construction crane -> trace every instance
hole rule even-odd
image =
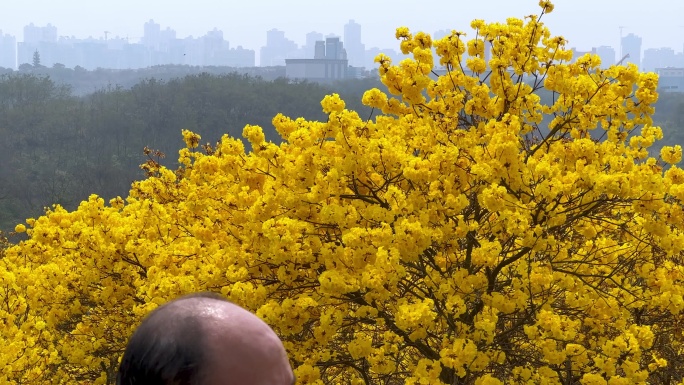
[[[620,34],[621,39],[623,36],[623,29],[628,28],[630,27],[627,26],[619,26]]]
[[[620,65],[624,62],[623,61],[630,57],[629,53],[625,54],[620,60],[620,61],[617,62],[616,65]]]

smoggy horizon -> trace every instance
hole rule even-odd
[[[296,0],[280,2],[270,0],[257,2],[218,3],[207,0],[196,0],[190,8],[187,2],[154,0],[145,2],[126,0],[106,4],[76,0],[65,0],[58,3],[47,0],[35,0],[29,3],[16,1],[3,5],[0,15],[0,31],[15,36],[18,42],[23,41],[23,28],[31,23],[40,27],[50,24],[56,27],[58,36],[85,38],[126,38],[131,42],[138,42],[144,34],[144,24],[152,19],[164,29],[169,28],[175,31],[178,38],[199,37],[214,29],[223,30],[223,35],[233,48],[239,46],[257,51],[266,44],[266,31],[277,29],[285,32],[285,37],[301,46],[305,44],[307,33],[315,31],[325,36],[332,35],[343,36],[345,24],[352,20],[361,25],[361,39],[367,48],[399,49],[394,36],[395,27],[407,26],[414,31],[434,32],[455,29],[470,32],[470,20],[477,18],[487,21],[504,21],[508,17],[522,18],[526,15],[538,14],[540,9],[536,0],[516,1],[486,0],[471,4],[449,3],[418,7],[418,3],[406,0],[396,0],[390,4],[349,0],[340,6]],[[562,35],[569,41],[568,47],[586,50],[600,46],[612,46],[619,52],[621,31],[623,36],[632,33],[643,38],[643,49],[668,47],[681,52],[684,40],[680,33],[684,27],[678,19],[684,10],[684,4],[663,0],[652,0],[647,8],[633,0],[624,1],[555,0],[555,11],[542,19],[554,35]]]

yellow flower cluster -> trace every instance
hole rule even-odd
[[[185,130],[178,171],[148,163],[149,178],[134,184],[128,198],[109,201],[93,196],[71,213],[56,205],[42,217],[17,226],[16,231],[27,233],[29,239],[6,250],[0,262],[0,384],[111,384],[125,342],[138,321],[158,304],[187,292],[213,290],[254,311],[277,330],[285,344],[301,384],[660,384],[681,382],[684,370],[681,358],[684,315],[684,171],[675,165],[683,156],[680,146],[663,148],[660,156],[669,168],[648,156],[648,148],[663,135],[651,122],[657,78],[630,65],[601,69],[598,57],[587,55],[573,62],[562,37],[553,37],[537,16],[498,23],[472,22],[473,39],[458,30],[439,40],[400,27],[396,33],[403,51],[414,56],[395,65],[384,55],[378,57],[380,75],[390,94],[370,89],[362,99],[378,113],[368,121],[348,109],[338,95],[330,95],[321,102],[328,121],[317,122],[277,115],[272,121],[285,143],[268,143],[260,127],[248,125],[243,133],[254,149],[247,154],[241,140],[225,136],[212,151],[196,151],[200,136]],[[542,14],[554,10],[551,2],[541,0]],[[444,70],[440,73],[431,59],[434,49]]]

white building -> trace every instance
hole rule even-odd
[[[321,41],[317,41],[315,47],[315,56],[311,59],[286,59],[286,77],[290,79],[306,80],[318,82],[330,82],[348,77],[348,63],[346,52],[342,43],[338,37],[328,37],[325,42]]]

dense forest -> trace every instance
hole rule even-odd
[[[18,223],[41,214],[46,206],[60,204],[70,209],[93,193],[109,198],[126,195],[131,182],[145,176],[139,166],[158,151],[168,157],[159,161],[173,167],[177,152],[182,146],[181,129],[188,129],[201,134],[203,143],[214,143],[225,133],[240,138],[245,124],[261,125],[270,141],[279,142],[280,138],[273,128],[271,120],[279,112],[292,117],[303,117],[312,121],[326,118],[320,107],[320,101],[327,93],[338,92],[349,107],[365,115],[371,111],[360,103],[363,92],[373,87],[385,88],[377,79],[350,80],[328,85],[291,82],[283,78],[270,79],[237,73],[205,72],[187,75],[188,68],[158,68],[143,72],[106,73],[116,84],[137,81],[133,86],[112,85],[93,72],[54,68],[42,71],[15,71],[0,75],[0,223],[0,231],[8,232]],[[655,123],[663,128],[665,138],[651,149],[656,157],[661,146],[684,143],[684,94],[663,93],[656,106]],[[84,89],[109,84],[90,94],[80,95],[73,87]],[[140,79],[136,77],[154,75],[156,70],[158,76]],[[143,154],[146,147],[154,151],[147,155]]]
[[[139,166],[147,160],[144,151],[145,147],[168,155],[161,162],[172,167],[182,144],[181,129],[188,129],[201,134],[203,143],[215,143],[224,133],[240,138],[245,124],[262,125],[269,141],[281,141],[270,122],[279,111],[288,116],[310,119],[325,119],[319,103],[326,94],[336,92],[346,99],[350,107],[365,113],[369,112],[360,102],[364,90],[381,85],[376,79],[354,80],[328,85],[291,82],[282,78],[268,80],[243,74],[196,74],[164,81],[153,78],[145,79],[131,87],[109,86],[83,96],[76,95],[68,84],[43,75],[17,72],[0,76],[0,222],[0,230],[8,231],[25,218],[39,216],[47,205],[60,204],[71,209],[93,193],[109,198],[126,195],[132,182],[145,176]]]
[[[196,75],[204,73],[214,75],[239,74],[260,78],[264,80],[273,80],[285,77],[285,67],[281,66],[269,67],[249,67],[241,68],[218,66],[161,65],[137,69],[111,69],[99,68],[91,71],[79,66],[70,68],[58,63],[48,67],[39,64],[33,65],[25,63],[20,66],[18,70],[0,67],[0,75],[32,75],[40,77],[48,77],[58,84],[69,84],[72,94],[79,96],[83,96],[110,86],[119,86],[125,88],[130,88],[144,80],[153,78],[160,81],[167,81],[192,75]]]

